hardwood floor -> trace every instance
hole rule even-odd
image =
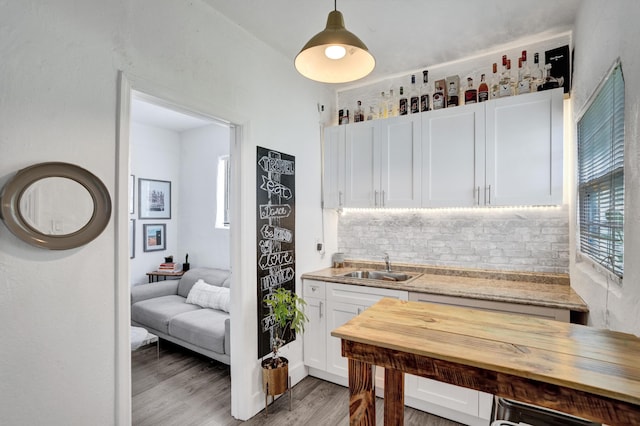
[[[230,416],[230,367],[162,340],[160,346],[160,360],[156,359],[156,345],[144,347],[132,353],[132,421],[135,426],[229,426],[235,425],[258,426],[308,425],[313,426],[348,425],[348,388],[308,376],[293,388],[293,408],[289,412],[289,398],[286,394],[269,406],[269,415],[265,417],[264,410],[245,423]],[[460,424],[409,408],[405,408],[405,425],[456,426]],[[383,400],[378,397],[376,405],[378,426],[383,424]]]

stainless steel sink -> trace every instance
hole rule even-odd
[[[343,275],[344,277],[353,278],[367,279],[388,281],[392,281],[396,282],[401,281],[406,281],[414,277],[416,275],[411,275],[409,274],[396,272],[378,271],[354,271]]]

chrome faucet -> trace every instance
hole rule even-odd
[[[389,254],[385,252],[384,255],[384,260],[386,268],[386,272],[391,272],[391,266]]]

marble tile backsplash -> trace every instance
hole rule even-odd
[[[389,253],[392,262],[449,266],[483,269],[562,273],[569,273],[569,227],[568,206],[546,208],[445,210],[350,210],[343,212],[338,221],[338,246],[347,259],[356,259],[381,261],[385,252]]]

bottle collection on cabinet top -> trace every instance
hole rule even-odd
[[[551,76],[551,63],[541,66],[539,53],[534,54],[533,65],[529,65],[527,51],[523,50],[516,62],[517,68],[506,54],[501,57],[501,69],[498,71],[498,63],[493,63],[489,82],[485,73],[480,74],[479,83],[476,87],[473,76],[466,77],[466,84],[461,84],[458,74],[434,81],[431,85],[428,76],[428,70],[424,70],[421,86],[416,85],[416,74],[410,75],[410,84],[400,86],[397,93],[392,87],[386,92],[381,92],[377,104],[364,107],[359,99],[354,109],[353,122],[386,118],[452,107],[486,101],[497,98],[522,94],[561,87],[564,83],[563,77],[555,78]],[[349,124],[349,108],[339,109],[339,124]]]

